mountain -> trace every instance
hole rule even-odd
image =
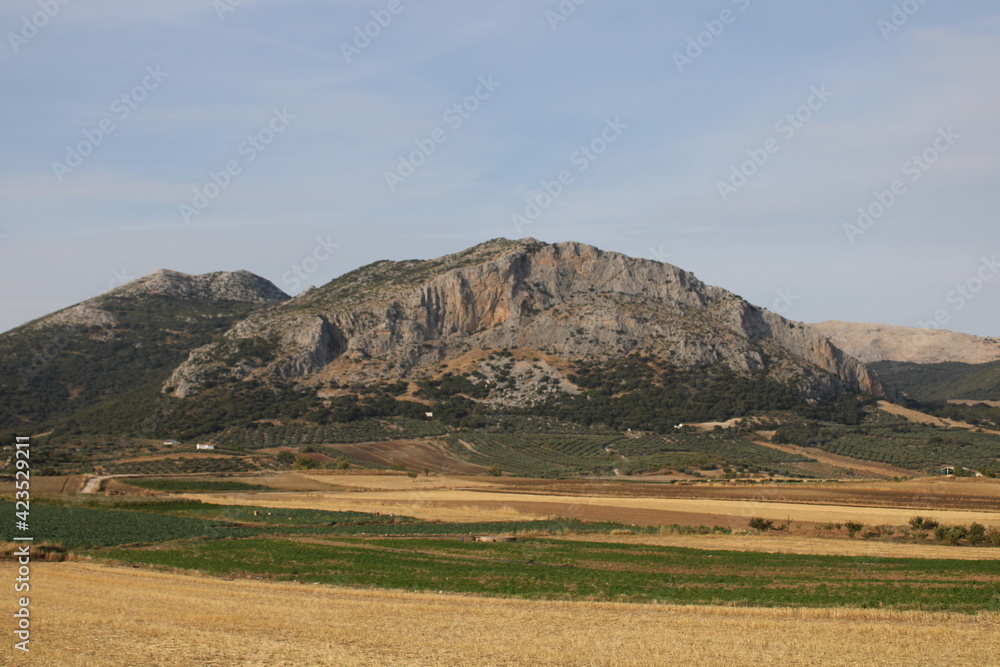
[[[740,378],[763,378],[787,385],[813,399],[831,399],[846,391],[884,396],[889,392],[871,370],[812,329],[755,306],[721,288],[705,285],[690,273],[669,264],[634,258],[578,243],[545,244],[532,239],[516,241],[497,239],[436,260],[382,261],[366,266],[274,307],[252,313],[216,340],[191,352],[164,384],[164,393],[180,398],[197,395],[207,387],[238,380],[295,381],[311,386],[431,377],[449,368],[495,380],[496,368],[483,351],[528,350],[541,362],[534,373],[568,393],[576,392],[568,369],[574,365],[601,364],[630,355],[647,355],[679,370],[721,366]],[[495,382],[484,398],[485,402],[524,401],[497,390]]]
[[[1000,340],[941,330],[886,325],[829,321],[809,325],[847,353],[865,363],[887,361],[929,364],[952,362],[967,364],[982,364],[1000,360]]]
[[[918,401],[945,401],[953,399],[1000,400],[1000,340],[948,331],[874,324],[864,324],[830,321],[810,325],[822,335],[829,337],[834,344],[870,366],[887,383]]]
[[[123,397],[134,398],[138,393],[155,398],[164,379],[196,348],[203,346],[251,313],[291,298],[267,280],[245,271],[212,273],[196,277],[163,269],[81,303],[33,321],[0,335],[0,429],[22,428],[37,433],[36,425]]]

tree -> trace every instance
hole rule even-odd
[[[498,477],[502,475],[502,469],[500,463],[496,462],[491,465],[489,469],[489,475]]]

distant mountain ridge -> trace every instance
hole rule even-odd
[[[981,364],[1000,360],[1000,340],[941,330],[874,324],[828,321],[809,325],[846,352],[865,363],[888,361],[928,364],[955,362],[969,364]]]
[[[271,306],[291,298],[267,280],[246,271],[209,273],[198,277],[163,269],[75,305],[0,334],[0,428],[25,427],[59,416],[66,416],[117,397],[129,395],[154,382],[158,387],[174,368],[186,358],[191,350],[206,344],[257,309]]]

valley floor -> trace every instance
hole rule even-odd
[[[137,664],[164,666],[241,666],[532,665],[786,664],[791,665],[984,665],[995,659],[1000,640],[1000,613],[971,615],[850,609],[777,609],[571,602],[546,602],[238,580],[232,581],[78,562],[34,564],[32,584],[33,631],[30,657],[16,655],[9,637],[0,646],[0,663],[73,667],[132,667]],[[15,596],[0,596],[0,615],[10,619]],[[0,563],[0,580],[13,581],[15,566]]]

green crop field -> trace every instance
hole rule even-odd
[[[726,528],[688,527],[643,528],[613,523],[590,523],[569,519],[505,522],[443,523],[365,513],[212,505],[169,497],[150,498],[67,497],[31,503],[31,528],[36,541],[54,542],[83,555],[125,563],[195,570],[217,575],[413,590],[429,590],[544,599],[572,599],[770,606],[846,606],[974,612],[1000,610],[1000,578],[994,561],[905,559],[755,553],[558,540],[561,535],[667,532],[730,532]],[[472,543],[470,535],[518,535],[518,542]],[[0,512],[14,513],[13,502],[0,500]],[[9,528],[0,538],[10,540]]]
[[[155,551],[123,549],[104,550],[99,556],[127,563],[197,570],[217,575],[412,590],[428,590],[545,599],[569,599],[753,606],[835,606],[962,611],[1000,611],[1000,580],[994,563],[987,561],[929,560],[819,556],[713,551],[680,548],[525,539],[515,543],[482,543],[436,538],[339,538],[316,544],[270,538],[205,541],[169,545]]]
[[[265,491],[272,490],[264,485],[255,484],[224,480],[200,480],[165,478],[161,479],[143,479],[123,478],[122,482],[128,485],[149,490],[177,492],[234,492]]]

